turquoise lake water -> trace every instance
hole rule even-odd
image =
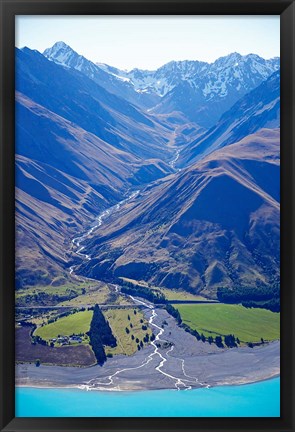
[[[235,386],[226,386],[207,389],[203,388],[186,391],[165,390],[132,392],[114,392],[88,391],[76,389],[50,389],[16,388],[16,417],[23,417],[136,417],[250,417],[280,417],[280,377],[269,380],[249,385]]]

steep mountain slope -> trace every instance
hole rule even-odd
[[[100,67],[76,52],[69,46],[63,42],[57,42],[51,47],[46,49],[43,53],[44,56],[58,64],[68,68],[72,68],[79,71],[111,93],[113,93],[142,108],[148,108],[155,105],[160,100],[160,96],[155,93],[143,93],[134,91],[134,87],[129,78],[117,74],[115,68],[110,68],[106,71],[101,67]]]
[[[101,211],[123,199],[134,188],[139,188],[158,180],[140,193],[139,199],[131,202],[105,226],[103,235],[93,239],[91,246],[97,257],[88,263],[86,271],[96,276],[126,275],[137,276],[164,286],[181,286],[213,293],[218,286],[260,282],[264,283],[277,274],[278,196],[275,192],[278,169],[278,132],[264,130],[239,143],[217,151],[175,175],[174,165],[181,159],[181,166],[192,163],[219,147],[237,141],[262,127],[278,126],[278,101],[279,74],[275,74],[253,92],[248,94],[238,107],[233,107],[208,134],[183,111],[182,106],[190,105],[190,91],[193,107],[198,93],[214,118],[214,109],[222,98],[230,103],[230,88],[238,84],[232,80],[232,68],[226,77],[226,91],[213,86],[210,95],[189,78],[199,79],[205,65],[198,62],[173,62],[161,68],[157,79],[168,77],[163,88],[151,86],[147,92],[137,84],[143,79],[146,71],[138,71],[136,85],[131,78],[124,80],[115,68],[96,66],[63,44],[56,44],[53,50],[45,54],[51,59],[29,49],[16,50],[16,79],[17,101],[16,109],[17,265],[18,286],[51,282],[56,275],[68,275],[70,239],[83,232]],[[164,113],[153,114],[132,104],[122,89],[139,95],[151,92],[152,97],[165,99],[180,86],[189,86],[181,98]],[[251,58],[251,65],[256,64],[248,83],[243,77],[244,90],[267,78],[270,70],[276,68],[277,61],[267,62]],[[220,71],[228,70],[228,61],[219,59]],[[269,236],[264,237],[268,227],[273,233],[272,244]],[[238,210],[231,208],[232,202],[239,202]],[[183,152],[175,151],[192,142]],[[265,180],[264,173],[272,178],[273,183]],[[221,77],[213,75],[216,84]]]
[[[237,53],[233,53],[227,56],[219,58],[211,64],[197,61],[173,61],[161,67],[155,71],[148,71],[136,69],[129,72],[119,70],[106,65],[100,65],[101,69],[115,76],[128,80],[133,84],[135,91],[145,95],[149,94],[161,96],[161,101],[149,111],[155,113],[170,113],[178,110],[185,115],[187,119],[207,128],[213,126],[221,115],[227,110],[239,99],[244,95],[258,86],[272,74],[279,69],[279,58],[267,60],[253,54],[243,56]]]
[[[152,111],[156,113],[165,113],[177,110],[181,111],[189,120],[194,121],[204,127],[211,127],[219,118],[228,109],[241,97],[259,85],[275,71],[279,68],[279,59],[273,60],[265,60],[256,55],[252,55],[242,56],[236,52],[231,55],[217,59],[214,63],[204,66],[198,74],[198,72],[190,78],[186,78],[173,88]]]
[[[97,232],[91,241],[87,244],[87,248],[95,258],[82,266],[90,276],[101,277],[123,276],[147,281],[155,284],[173,288],[181,287],[214,296],[218,287],[255,286],[271,282],[279,273],[279,130],[264,129],[236,143],[216,151],[201,161],[161,182],[156,189],[141,194],[141,199],[121,211],[120,217],[110,221],[101,233]]]
[[[113,67],[105,64],[97,63],[97,65],[103,70],[113,75],[129,81],[133,85],[136,92],[144,94],[156,94],[162,98],[164,96],[183,81],[193,81],[193,77],[200,75],[204,69],[208,64],[204,62],[196,61],[172,61],[153,71],[147,70],[143,70],[136,68],[128,72]]]
[[[16,215],[17,225],[17,265],[18,287],[33,283],[49,283],[58,274],[66,275],[65,269],[68,265],[67,251],[71,238],[86,227],[102,210],[124,198],[130,188],[147,183],[164,176],[173,171],[169,165],[158,158],[169,161],[174,152],[164,146],[170,139],[171,130],[155,122],[127,102],[109,93],[79,72],[66,69],[51,62],[37,52],[26,49],[16,52],[17,66],[16,86],[17,94],[16,117],[16,175],[17,197]]]
[[[20,286],[36,280],[47,272],[49,281],[63,270],[67,263],[66,249],[70,238],[104,208],[122,199],[124,192],[128,186],[127,178],[132,178],[136,174],[138,161],[135,157],[115,149],[98,138],[18,93],[16,101],[16,201],[18,282]]]
[[[178,162],[179,166],[184,166],[202,158],[213,151],[224,146],[238,141],[244,137],[257,131],[263,128],[276,128],[280,126],[280,72],[278,71],[272,75],[258,87],[240,99],[231,109],[224,113],[215,126],[194,141],[188,144],[185,149],[181,152]]]
[[[243,56],[236,52],[218,59],[212,63],[199,61],[171,61],[154,71],[135,69],[129,71],[123,71],[115,67],[100,63],[95,64],[77,53],[73,49],[63,42],[57,42],[51,48],[47,48],[43,53],[45,57],[65,67],[79,71],[110,92],[119,96],[141,108],[146,109],[151,113],[160,114],[169,114],[177,111],[183,114],[188,122],[196,122],[199,126],[207,128],[213,126],[222,114],[232,106],[237,100],[260,84],[279,68],[280,63],[279,58],[265,60],[257,55],[251,54]]]
[[[141,112],[127,101],[115,95],[110,93],[80,72],[76,70],[62,67],[47,59],[40,53],[25,48],[16,52],[16,65],[17,69],[16,90],[21,92],[39,104],[81,127],[85,130],[92,133],[117,148],[145,159],[159,157],[165,160],[169,160],[169,151],[165,147],[170,130],[158,123],[152,118]]]

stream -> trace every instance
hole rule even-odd
[[[96,220],[95,224],[87,231],[83,234],[79,236],[72,239],[71,244],[79,249],[73,251],[79,258],[88,260],[89,261],[91,260],[91,256],[86,253],[82,253],[86,246],[81,246],[81,243],[89,238],[92,234],[95,231],[101,226],[104,221],[108,219],[111,215],[120,210],[121,206],[130,201],[134,198],[139,194],[139,190],[135,190],[137,191],[132,192],[128,197],[122,200],[118,204],[112,206],[100,213]],[[69,274],[75,276],[74,270],[77,265],[72,265],[69,269]]]
[[[175,169],[175,165],[177,161],[179,158],[180,154],[180,150],[178,150],[180,149],[176,150],[176,153],[173,159],[169,162],[169,166],[174,169]],[[177,170],[180,171],[180,169]]]
[[[152,313],[149,318],[149,325],[153,327],[156,335],[154,341],[151,341],[151,344],[154,348],[153,352],[147,356],[145,360],[139,365],[134,367],[118,369],[115,373],[111,374],[101,383],[96,377],[79,387],[88,390],[101,390],[105,389],[120,390],[119,384],[116,386],[114,382],[115,377],[124,372],[142,368],[148,365],[154,358],[158,357],[158,363],[155,370],[172,381],[176,390],[191,390],[193,385],[199,384],[200,386],[209,387],[199,382],[197,377],[187,375],[185,370],[184,359],[175,357],[174,359],[180,360],[183,377],[178,377],[164,371],[163,366],[171,358],[169,354],[173,351],[174,347],[173,345],[163,354],[157,344],[158,341],[165,341],[163,337],[166,330],[154,322],[158,317],[155,306],[132,296],[128,295],[135,304],[141,304]],[[78,249],[73,251],[80,259],[91,261],[91,254],[85,253],[85,247],[82,243],[86,241],[91,236],[93,232],[100,228],[105,221],[112,215],[120,210],[121,206],[132,200],[138,196],[140,190],[136,190],[123,200],[100,213],[96,220],[95,224],[87,231],[83,234],[72,239],[71,244]],[[177,149],[174,157],[169,164],[171,168],[175,169],[175,165],[180,155],[180,150]],[[76,265],[72,265],[69,270],[71,275],[76,276],[74,272]],[[118,287],[116,284],[115,291],[118,292]]]
[[[174,346],[170,347],[164,354],[160,352],[156,342],[161,341],[166,341],[160,338],[164,334],[165,330],[155,323],[154,321],[158,316],[156,309],[153,305],[133,297],[134,296],[128,295],[134,302],[142,305],[149,309],[151,313],[149,320],[149,324],[155,328],[158,332],[155,337],[155,340],[150,343],[154,348],[153,352],[150,354],[137,366],[119,369],[115,372],[109,375],[101,381],[101,378],[94,378],[90,380],[85,384],[79,386],[80,389],[86,389],[87,391],[96,390],[106,390],[121,391],[119,384],[115,384],[114,379],[120,374],[127,371],[131,371],[143,368],[149,364],[153,359],[154,357],[158,356],[159,360],[158,364],[154,369],[173,382],[175,390],[190,390],[197,384],[202,387],[209,388],[209,385],[201,383],[198,379],[199,378],[188,375],[185,370],[184,359],[174,357],[174,359],[180,360],[182,365],[182,372],[184,377],[180,377],[167,373],[162,369],[165,363],[171,358],[169,354],[173,351]]]
[[[103,390],[107,389],[114,390],[120,390],[120,386],[114,383],[115,377],[124,372],[139,369],[148,365],[154,358],[158,357],[158,363],[155,370],[172,381],[176,390],[188,390],[192,389],[192,384],[198,384],[207,387],[207,385],[200,383],[197,377],[193,377],[186,374],[185,370],[184,359],[174,357],[174,359],[181,361],[181,365],[183,377],[178,377],[164,371],[162,366],[172,358],[168,355],[174,350],[173,344],[163,355],[156,343],[161,340],[164,341],[163,336],[166,330],[154,322],[158,316],[154,305],[136,298],[131,295],[128,295],[135,304],[141,304],[152,313],[149,319],[149,325],[153,327],[156,335],[154,341],[151,341],[151,344],[154,348],[153,352],[146,357],[138,366],[127,368],[118,369],[115,373],[108,375],[102,383],[97,377],[78,387],[88,390]],[[136,190],[123,200],[100,213],[96,220],[95,224],[83,234],[72,239],[71,244],[78,249],[74,252],[80,259],[89,261],[92,259],[90,254],[83,252],[86,248],[82,244],[91,236],[93,232],[100,228],[103,223],[113,214],[120,210],[121,206],[135,198],[139,194],[139,190]],[[81,276],[75,274],[75,269],[76,265],[72,265],[69,269],[70,275],[77,277]],[[179,157],[179,150],[171,163],[172,168]],[[119,292],[117,284],[114,292]]]

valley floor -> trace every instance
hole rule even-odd
[[[238,385],[255,382],[271,378],[280,375],[280,344],[278,340],[262,346],[251,348],[247,347],[227,349],[221,349],[209,344],[198,341],[191,335],[178,326],[173,318],[163,309],[150,309],[146,308],[145,314],[155,328],[155,333],[159,335],[155,342],[161,347],[150,345],[131,356],[119,355],[109,359],[103,367],[95,366],[84,368],[41,365],[37,367],[33,364],[16,364],[16,385],[34,387],[77,387],[88,390],[130,390],[184,389],[224,385]],[[167,324],[163,327],[164,320]]]

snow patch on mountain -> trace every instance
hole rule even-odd
[[[115,69],[103,64],[97,63],[98,67],[123,79],[129,79],[129,81],[134,87],[135,91],[142,93],[146,92],[155,93],[161,97],[163,97],[183,81],[185,81],[190,84],[192,88],[200,91],[208,101],[215,97],[226,97],[231,90],[247,92],[264,80],[268,78],[272,73],[279,69],[279,57],[268,60],[262,58],[255,54],[251,54],[243,56],[237,53],[233,53],[229,55],[218,59],[212,63],[208,63],[197,61],[173,61],[166,64],[158,69],[153,71],[136,69],[129,71],[116,70],[115,74],[110,70]]]
[[[63,42],[57,42],[52,47],[45,50],[43,55],[49,59],[65,67],[76,69],[110,92],[153,114],[167,114],[178,111],[190,122],[194,122],[203,127],[208,128],[212,127],[224,112],[228,110],[236,101],[257,87],[271,75],[279,69],[280,65],[279,57],[267,60],[255,54],[242,55],[238,53],[233,53],[219,58],[211,63],[194,60],[172,61],[153,71],[135,68],[129,71],[120,69],[103,63],[94,63],[88,60],[84,56],[80,55]]]
[[[64,42],[60,41],[55,43],[51,48],[47,48],[43,53],[47,58],[67,67],[72,67],[80,71],[87,72],[88,76],[94,75],[98,69],[103,71],[119,81],[127,83],[132,86],[137,93],[149,93],[158,95],[162,98],[183,82],[188,83],[192,88],[201,93],[206,100],[211,100],[215,98],[223,98],[233,91],[245,93],[251,90],[265,80],[280,67],[280,62],[278,57],[266,60],[255,54],[250,54],[243,56],[238,53],[233,53],[218,59],[212,63],[208,63],[195,60],[176,61],[172,61],[153,71],[135,68],[130,71],[122,70],[103,63],[93,63],[77,53]]]

